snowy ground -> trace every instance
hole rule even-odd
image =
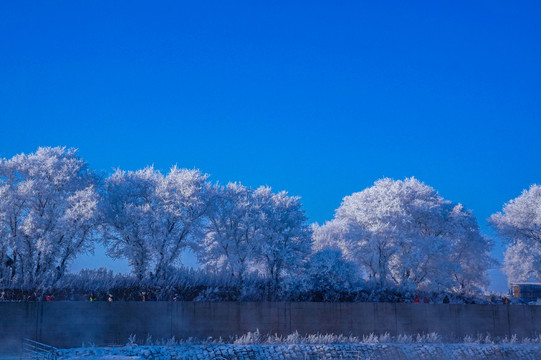
[[[315,344],[263,345],[194,345],[172,346],[138,346],[115,348],[84,348],[61,350],[59,359],[84,360],[98,359],[121,360],[151,359],[156,360],[199,360],[210,359],[223,360],[227,359],[250,360],[281,360],[290,359],[309,360],[332,360],[339,359],[350,360],[363,359],[394,360],[433,359],[443,360],[480,359],[493,360],[511,359],[532,360],[541,359],[541,345],[509,344],[502,345],[478,344],[403,344],[390,343],[386,344],[334,344],[319,345]]]
[[[329,334],[314,334],[302,335],[297,332],[285,336],[265,334],[255,331],[228,340],[208,338],[204,339],[153,339],[150,335],[145,339],[139,339],[134,335],[130,336],[126,345],[103,347],[94,346],[68,349],[52,349],[58,360],[93,360],[97,359],[114,360],[213,360],[285,360],[289,359],[310,360],[356,360],[360,359],[383,360],[444,360],[448,359],[459,360],[471,359],[492,360],[518,359],[531,360],[541,359],[541,335],[533,338],[519,338],[515,335],[502,338],[493,338],[489,335],[468,336],[456,343],[446,340],[436,333],[409,335],[371,334],[360,337]],[[4,358],[0,355],[0,360],[15,360]]]

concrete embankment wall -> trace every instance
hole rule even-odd
[[[125,343],[131,334],[136,334],[138,339],[144,339],[149,333],[154,338],[222,337],[226,338],[258,329],[262,333],[275,333],[285,335],[297,331],[302,334],[313,333],[329,333],[362,336],[370,333],[411,334],[435,332],[449,339],[463,339],[465,335],[489,334],[494,337],[503,337],[515,334],[520,338],[534,336],[541,333],[541,306],[421,304],[365,303],[279,303],[222,302],[210,303],[188,302],[50,302],[1,302],[0,307],[0,347],[20,347],[22,337],[26,337],[58,347],[79,347],[82,343],[100,345]]]

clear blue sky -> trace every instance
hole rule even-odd
[[[2,1],[0,7],[0,157],[10,157],[17,153],[34,151],[38,146],[77,146],[92,168],[110,171],[114,168],[135,169],[151,164],[163,170],[173,165],[199,168],[221,183],[238,180],[251,187],[263,184],[301,196],[311,222],[331,219],[343,196],[370,186],[377,178],[415,176],[435,188],[446,198],[464,204],[475,213],[487,234],[486,218],[527,186],[541,180],[541,1],[509,1],[412,2],[396,1],[308,2],[218,1],[176,2],[94,1]],[[99,262],[100,255],[89,262]]]

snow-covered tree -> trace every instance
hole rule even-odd
[[[206,182],[207,176],[202,174],[197,170],[178,169],[174,166],[166,176],[152,167],[136,171],[124,171],[118,170],[105,181],[104,198],[102,209],[102,220],[105,225],[104,235],[110,255],[114,257],[126,257],[138,279],[143,279],[153,265],[153,275],[154,279],[165,279],[168,270],[179,258],[183,250],[194,245],[193,235],[197,232],[207,205],[205,198]]]
[[[504,269],[508,276],[510,281],[518,281],[541,280],[541,186],[533,184],[528,190],[524,190],[521,195],[505,204],[502,211],[492,215],[489,220],[492,226],[500,237],[507,241],[508,245],[505,256]]]
[[[284,276],[294,276],[295,270],[300,270],[309,253],[311,240],[305,217],[298,197],[288,196],[286,192],[274,193],[267,186],[253,190],[236,183],[230,183],[224,187],[215,185],[210,192],[208,216],[204,246],[200,254],[201,261],[208,267],[228,271],[242,287],[244,278],[247,273],[258,273],[268,281],[270,296],[276,296]]]
[[[541,243],[541,186],[533,184],[529,190],[524,190],[521,195],[505,204],[503,208],[503,212],[499,212],[491,216],[490,222],[499,235],[508,241],[513,242],[521,240],[527,243],[536,242]]]
[[[342,292],[351,291],[355,282],[358,280],[355,264],[344,259],[340,250],[328,248],[316,252],[311,255],[307,265],[307,276],[311,290],[321,295],[322,300],[327,301],[338,300]]]
[[[299,197],[290,196],[284,191],[274,194],[269,187],[259,187],[253,194],[254,204],[259,210],[259,221],[258,238],[255,247],[255,251],[260,271],[269,283],[270,296],[277,296],[283,278],[287,276],[294,277],[296,271],[300,269],[310,253],[311,245],[310,229],[306,224],[306,217]]]
[[[527,282],[532,281],[537,282],[541,282],[541,244],[537,242],[526,242],[522,240],[518,240],[513,243],[508,244],[505,254],[504,261],[504,272],[507,274],[509,282]]]
[[[372,187],[344,198],[341,205],[336,211],[335,218],[321,227],[315,227],[314,238],[316,248],[334,247],[342,250],[346,258],[356,262],[367,280],[379,287],[392,286],[433,291],[449,289],[459,292],[471,292],[483,287],[487,284],[486,272],[493,262],[489,255],[491,244],[490,240],[480,234],[475,217],[461,205],[444,200],[434,189],[413,178],[409,178],[402,181],[396,181],[389,179],[378,180]]]
[[[452,273],[453,282],[449,285],[451,290],[459,293],[472,294],[477,293],[488,286],[487,270],[494,267],[498,264],[496,260],[489,256],[489,254],[493,246],[493,241],[485,236],[481,234],[477,221],[472,212],[466,209],[460,204],[449,204],[452,209],[446,214],[445,221],[445,235],[450,243],[450,250],[449,257],[445,260],[457,265]]]
[[[97,177],[87,169],[86,163],[77,155],[77,150],[60,147],[40,147],[35,153],[17,155],[10,159],[1,159],[0,164],[0,231],[1,236],[0,255],[4,265],[9,265],[10,279],[25,285],[46,284],[59,279],[63,276],[69,264],[79,253],[91,250],[93,246],[92,237],[96,226],[98,197],[96,190]],[[1,275],[6,276],[6,270]]]
[[[200,261],[208,268],[228,272],[235,278],[242,288],[246,272],[250,270],[254,260],[254,252],[260,220],[258,210],[253,201],[253,190],[238,183],[230,183],[225,186],[214,185],[209,191],[209,208],[207,214],[204,245],[199,252]]]

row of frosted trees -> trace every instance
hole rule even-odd
[[[0,161],[0,282],[4,288],[46,288],[64,282],[70,265],[79,254],[91,251],[100,242],[112,258],[125,258],[130,265],[134,281],[167,285],[179,272],[181,255],[187,250],[193,251],[201,265],[200,273],[206,276],[222,276],[242,294],[253,292],[255,287],[262,286],[268,298],[286,298],[292,292],[317,292],[327,299],[337,293],[350,292],[363,287],[460,294],[478,294],[488,286],[487,270],[497,264],[490,256],[491,241],[480,233],[475,216],[461,205],[445,200],[432,188],[413,178],[397,181],[382,178],[369,188],[344,198],[333,219],[322,225],[308,224],[299,198],[264,187],[253,189],[237,183],[215,184],[199,171],[174,167],[165,174],[151,167],[136,171],[116,171],[107,177],[90,170],[74,149],[56,148],[38,148],[35,153],[19,155]],[[495,214],[490,221],[509,244],[505,260],[505,269],[512,279],[522,280],[539,279],[541,252],[541,189],[533,185],[530,190],[506,205],[501,213]]]

